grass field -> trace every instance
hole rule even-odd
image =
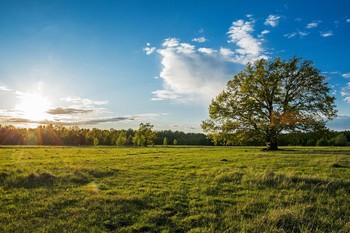
[[[214,147],[193,148],[189,147],[122,148],[94,147],[0,147],[0,232],[202,232],[350,232],[350,148],[288,148],[283,151],[265,152],[258,148]]]

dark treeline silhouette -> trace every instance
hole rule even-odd
[[[350,146],[350,131],[339,131],[325,130],[321,132],[298,132],[292,133],[280,134],[278,138],[278,144],[281,146]],[[216,145],[254,146],[265,146],[265,141],[262,139],[255,139],[253,138],[242,143],[227,142],[221,141]]]
[[[135,133],[138,131],[133,129],[121,130],[112,129],[108,130],[99,129],[95,128],[91,129],[82,129],[76,126],[70,127],[47,125],[34,128],[20,128],[10,125],[0,126],[0,145],[51,145],[84,146],[95,145],[118,146],[127,146],[138,145],[135,141]],[[328,130],[321,132],[299,133],[293,133],[283,134],[279,136],[279,145],[284,146],[350,146],[350,131],[333,131]],[[157,145],[203,145],[207,146],[214,145],[206,135],[201,133],[186,133],[179,131],[164,130],[160,131],[155,131],[156,137],[152,144]],[[244,143],[239,143],[235,144],[231,142],[228,144],[224,142],[217,143],[217,145],[257,146],[264,146],[266,142],[257,140],[251,140]]]
[[[87,145],[125,146],[138,145],[135,139],[135,133],[138,131],[133,129],[121,130],[112,129],[108,130],[99,129],[95,128],[91,129],[82,129],[76,126],[72,127],[56,126],[51,125],[39,126],[36,128],[18,128],[11,125],[1,126],[0,124],[0,145],[53,145],[82,146]],[[207,138],[205,134],[199,133],[186,133],[178,131],[165,130],[163,131],[155,131],[156,135],[156,139],[153,141],[154,145],[163,145],[166,140],[168,145],[213,145],[211,141]]]

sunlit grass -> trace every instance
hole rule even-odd
[[[350,148],[288,148],[284,151],[264,152],[259,148],[201,147],[110,148],[106,147],[1,147],[0,151],[0,232],[150,232],[350,232]]]

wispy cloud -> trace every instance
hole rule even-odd
[[[162,100],[174,100],[180,98],[180,95],[176,94],[174,91],[168,90],[157,90],[152,92],[152,93],[156,96],[151,99],[153,100],[157,100],[155,101]]]
[[[264,30],[259,34],[261,35],[258,35],[259,38],[262,37],[267,34],[271,32],[268,30]]]
[[[193,42],[203,43],[207,41],[208,40],[204,37],[200,37],[192,39]]]
[[[114,122],[127,121],[133,120],[136,118],[132,116],[127,116],[129,117],[111,117],[99,118],[83,120],[44,120],[38,121],[22,118],[14,118],[6,117],[8,118],[2,117],[0,117],[0,120],[3,122],[21,124],[33,124],[46,125],[50,124],[54,125],[77,126],[90,125],[94,125],[102,123],[110,123]]]
[[[348,73],[346,73],[342,74],[342,77],[346,78],[350,78],[350,72]]]
[[[343,97],[346,102],[350,103],[350,82],[348,82],[346,86],[342,88],[341,92],[340,93],[342,97]]]
[[[284,34],[284,38],[285,37],[289,39],[294,38],[297,36],[299,36],[299,38],[302,38],[310,34],[308,33],[310,32],[302,31],[298,29],[296,32],[293,32]]]
[[[10,89],[4,85],[0,83],[0,91],[11,91],[11,89]]]
[[[66,102],[75,104],[83,106],[100,105],[105,105],[109,102],[106,100],[101,100],[103,101],[97,100],[93,100],[85,98],[83,98],[75,96],[69,96],[71,97],[66,97],[61,99],[61,100]]]
[[[318,27],[319,23],[323,22],[319,20],[315,21],[314,21],[306,25],[306,29],[309,29]]]
[[[85,114],[93,112],[93,110],[89,109],[80,109],[70,108],[66,108],[56,107],[58,108],[50,109],[47,112],[47,113],[53,115],[64,115],[81,114]]]
[[[320,32],[320,35],[323,37],[329,37],[333,36],[333,32],[332,31],[329,31],[325,32]]]
[[[279,22],[279,21],[281,18],[281,16],[275,15],[269,15],[266,19],[264,23],[266,25],[274,27],[278,26]]]
[[[350,19],[346,19],[346,22],[349,23],[350,23]]]

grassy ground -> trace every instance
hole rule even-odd
[[[284,151],[264,152],[257,148],[212,147],[202,148],[160,148],[56,147],[1,147],[0,152],[0,232],[190,232],[350,232],[350,148],[290,148]]]

